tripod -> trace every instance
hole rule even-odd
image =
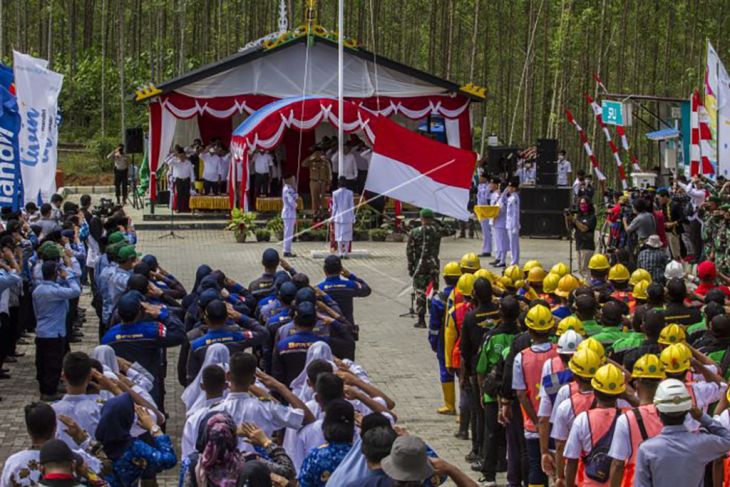
[[[573,274],[573,248],[574,238],[573,229],[567,218],[564,218],[564,221],[568,235],[569,243],[569,273]]]
[[[184,237],[175,233],[174,218],[174,205],[176,192],[175,187],[176,182],[173,182],[173,187],[170,196],[171,200],[170,203],[170,230],[169,232],[158,237],[160,239],[168,238],[177,239],[184,239]]]
[[[414,309],[415,295],[415,291],[411,291],[411,298],[410,307],[408,311],[404,313],[397,315],[401,318],[405,317],[412,318],[417,316],[417,315]]]

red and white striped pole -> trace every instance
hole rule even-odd
[[[569,109],[565,109],[565,113],[568,120],[576,129],[585,151],[592,165],[594,171],[599,181],[605,181],[606,177],[601,170],[598,162],[593,152],[587,137],[584,132],[581,126],[577,123]]]
[[[632,164],[633,170],[637,172],[641,171],[638,159],[636,157],[630,150],[630,145],[623,126],[616,125],[615,128],[620,138],[621,144],[623,148],[629,156],[631,160]],[[603,90],[604,93],[608,93],[608,89],[597,74],[594,74],[594,79],[599,87]]]
[[[628,187],[626,176],[619,153],[618,149],[612,140],[612,138],[607,126],[602,119],[602,108],[595,102],[591,96],[586,93],[584,95],[587,102],[593,111],[597,122],[601,128],[612,151],[613,157],[618,169],[623,189],[626,190]]]

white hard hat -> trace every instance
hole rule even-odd
[[[582,336],[574,330],[570,329],[562,334],[559,339],[557,346],[557,350],[559,354],[569,354],[571,355],[575,353],[578,346],[583,340]]]
[[[681,262],[673,260],[667,264],[665,268],[664,277],[668,280],[674,278],[683,279],[685,276],[684,268]]]
[[[658,411],[665,413],[680,413],[689,411],[692,406],[692,399],[684,383],[676,379],[666,379],[658,385],[654,398],[654,403]]]

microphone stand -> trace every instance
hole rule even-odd
[[[169,232],[158,237],[158,239],[170,238],[175,239],[184,239],[184,237],[175,233],[174,218],[174,207],[176,192],[176,182],[177,181],[173,180],[173,185],[171,194],[170,209],[170,230]]]

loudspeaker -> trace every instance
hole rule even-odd
[[[157,194],[157,199],[156,204],[161,205],[169,205],[170,202],[171,192],[168,190],[164,191],[159,191]]]
[[[496,146],[498,147],[490,146],[487,153],[487,162],[486,166],[488,174],[495,176],[512,175],[516,169],[517,154],[521,149],[514,147]]]
[[[554,163],[557,159],[558,143],[557,139],[537,139],[537,155],[538,167],[539,169],[540,163]]]
[[[536,171],[536,185],[543,186],[557,186],[557,173],[553,172],[549,172],[541,171],[538,165],[538,169]]]
[[[528,210],[521,212],[521,225],[520,234],[523,236],[528,236],[554,238],[560,238],[568,236],[562,211],[540,211]]]
[[[144,133],[142,127],[135,127],[131,128],[127,128],[125,132],[124,146],[125,153],[129,154],[142,153],[144,152]]]
[[[545,212],[545,211],[562,213],[564,209],[569,208],[571,203],[570,192],[570,188],[556,187],[545,187],[540,185],[533,187],[522,187],[520,190],[521,211]]]

